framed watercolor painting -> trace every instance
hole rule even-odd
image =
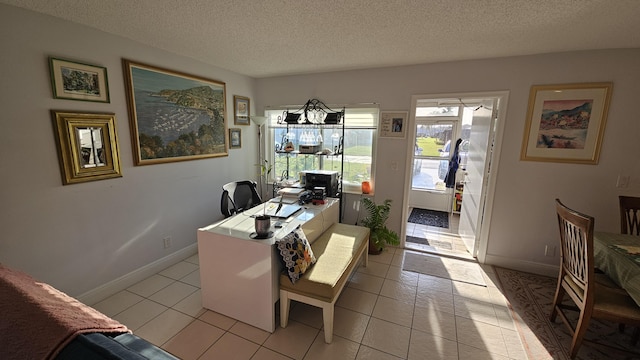
[[[408,111],[399,111],[395,112],[387,111],[382,111],[380,117],[380,122],[379,129],[380,137],[384,137],[400,139],[404,139],[406,136],[406,129],[408,125]]]
[[[239,128],[232,128],[230,129],[229,130],[229,138],[230,148],[241,148],[241,129]]]
[[[125,74],[127,97],[135,165],[142,165],[227,156],[227,125],[225,119],[226,110],[225,83],[197,76],[130,61],[123,58],[123,66]]]
[[[63,184],[67,185],[76,183],[122,177],[120,165],[116,129],[115,115],[111,113],[82,113],[58,111],[51,111],[55,134],[56,143],[60,164]]]
[[[234,95],[234,125],[250,125],[249,119],[250,113],[250,99],[242,96]]]
[[[597,164],[603,139],[612,89],[612,83],[585,83],[583,84],[546,85],[536,85],[531,88],[523,142],[521,153],[521,160],[558,162],[588,164]]]
[[[49,60],[53,93],[54,98],[61,99],[88,101],[110,103],[108,88],[107,69],[103,67],[54,58],[50,56]]]

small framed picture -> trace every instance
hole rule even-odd
[[[394,112],[388,111],[381,112],[379,130],[380,137],[394,138],[399,139],[404,139],[406,136],[406,129],[408,125],[408,111],[398,111]]]
[[[249,125],[250,123],[249,119],[250,111],[250,99],[242,96],[234,95],[234,125]]]
[[[230,128],[229,130],[229,134],[230,142],[229,140],[230,148],[241,148],[241,129],[239,128]]]
[[[64,99],[110,103],[108,87],[107,72],[106,67],[86,64],[50,57],[49,59],[53,92],[54,99]]]

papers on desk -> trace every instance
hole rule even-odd
[[[640,263],[640,246],[622,245],[610,245],[609,247],[628,256],[632,258],[635,262]]]
[[[294,204],[283,204],[279,210],[279,204],[273,203],[269,203],[267,207],[265,214],[273,217],[282,218],[287,218],[294,214],[303,208],[300,205]]]
[[[283,197],[282,198],[282,203],[287,204],[293,204],[298,202],[299,201],[297,197],[289,197],[285,196]],[[276,197],[271,199],[270,198],[269,202],[274,203],[280,203],[281,201],[281,197]]]

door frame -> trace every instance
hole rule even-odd
[[[491,156],[486,159],[487,165],[490,169],[483,192],[485,201],[480,228],[480,234],[476,234],[478,245],[476,253],[478,262],[484,263],[486,258],[488,246],[493,202],[497,180],[497,176],[507,111],[509,91],[487,91],[481,92],[447,93],[435,94],[413,95],[411,99],[410,117],[409,121],[410,125],[407,129],[407,148],[405,157],[406,161],[405,168],[406,169],[402,211],[401,238],[401,247],[405,247],[406,231],[406,225],[409,214],[407,206],[411,187],[411,177],[414,146],[416,134],[415,126],[416,106],[418,99],[436,100],[441,99],[458,99],[464,103],[464,99],[496,99],[498,106],[496,117],[492,122],[494,131],[489,134],[493,137],[493,148],[491,152]]]

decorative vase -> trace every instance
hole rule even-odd
[[[260,215],[255,217],[255,230],[258,238],[259,237],[267,237],[269,233],[271,225],[271,217],[268,215]]]
[[[371,191],[371,183],[368,181],[363,181],[361,185],[362,193],[365,194],[369,194]]]

